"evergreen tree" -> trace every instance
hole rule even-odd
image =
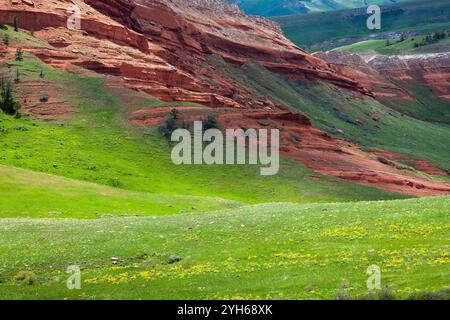
[[[3,40],[3,44],[7,46],[9,46],[9,36],[7,35],[6,34]]]
[[[23,59],[23,53],[21,49],[19,47],[16,51],[16,55],[15,60],[18,61],[22,61]]]
[[[14,80],[14,81],[16,84],[20,82],[20,76],[19,69],[16,69],[16,76]]]
[[[21,107],[20,103],[14,100],[11,85],[8,81],[8,83],[2,85],[0,95],[0,109],[5,113],[9,115],[15,115]]]
[[[14,16],[13,19],[13,23],[14,31],[17,32],[19,31],[18,24],[18,20],[16,16]]]

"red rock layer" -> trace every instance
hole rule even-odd
[[[313,128],[307,118],[299,114],[287,112],[237,112],[233,110],[223,110],[179,105],[167,107],[151,108],[134,111],[129,114],[129,121],[138,126],[154,126],[164,122],[170,110],[174,108],[178,110],[182,121],[190,123],[196,120],[205,119],[207,115],[214,114],[222,127],[232,129],[261,128],[279,128],[281,135],[281,155],[297,160],[317,172],[326,175],[349,180],[362,185],[371,186],[395,192],[419,196],[445,195],[450,193],[450,184],[429,181],[418,175],[413,170],[399,169],[395,164],[382,161],[377,157],[381,155],[379,151],[363,150],[357,146],[343,140],[333,138],[322,131]],[[431,174],[446,174],[446,173],[427,164],[426,170]],[[397,161],[410,160],[404,158],[396,157]],[[417,164],[426,163],[418,160]]]
[[[400,56],[375,56],[363,58],[357,54],[335,51],[315,54],[318,57],[336,65],[341,73],[350,78],[358,79],[361,84],[372,92],[377,97],[394,97],[407,100],[413,99],[409,94],[396,85],[403,82],[423,84],[428,85],[439,96],[444,99],[449,99],[450,93],[450,53],[443,53],[416,55]]]

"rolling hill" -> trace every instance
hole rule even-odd
[[[229,0],[237,4],[248,14],[270,17],[287,15],[329,11],[353,8],[366,7],[371,4],[375,4],[380,5],[411,1],[413,0],[374,0],[370,1],[364,0],[307,0],[305,1],[289,0]]]
[[[366,25],[367,15],[365,10],[358,9],[342,10],[302,15],[293,15],[274,18],[282,27],[287,37],[301,47],[312,51],[327,50],[361,41],[379,39],[398,38],[400,33],[411,35],[441,31],[446,31],[450,29],[450,2],[443,0],[426,0],[428,1],[407,2],[382,6],[382,19],[381,30],[369,30]]]

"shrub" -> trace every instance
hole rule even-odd
[[[33,285],[37,283],[37,278],[35,274],[33,272],[29,271],[20,271],[14,276],[14,280],[19,284]]]
[[[47,102],[48,102],[49,98],[47,95],[42,96],[40,98],[40,102],[44,102],[42,103]]]
[[[16,84],[20,82],[20,76],[19,69],[16,69],[16,76],[14,80],[14,81]]]
[[[335,299],[338,300],[352,300],[352,298],[347,291],[348,290],[342,289],[335,294]]]
[[[14,16],[13,19],[13,23],[14,31],[17,32],[18,32],[18,20],[16,16]]]
[[[412,293],[408,296],[408,300],[450,300],[450,287],[449,287],[442,290],[435,292],[414,292]]]
[[[216,118],[212,115],[208,115],[208,117],[202,121],[203,123],[203,130],[216,129],[219,127]]]
[[[107,180],[107,185],[108,185],[115,188],[121,188],[122,186],[122,184],[119,180],[115,178],[111,178]]]
[[[0,109],[5,113],[9,115],[15,115],[21,107],[20,103],[19,102],[14,100],[12,92],[11,84],[9,83],[5,83],[7,84],[2,85],[0,95]]]
[[[174,264],[179,262],[183,259],[181,257],[177,255],[172,255],[174,256],[170,256],[168,259],[167,263],[170,264]]]
[[[395,294],[394,293],[392,289],[388,287],[384,287],[378,294],[378,299],[381,300],[396,300]]]
[[[165,122],[161,125],[158,128],[159,133],[169,139],[174,131],[177,129],[177,122],[179,118],[179,111],[175,109],[172,109],[169,113]]]
[[[22,61],[23,59],[23,53],[21,49],[19,47],[16,51],[16,53],[15,60],[18,61]]]
[[[9,36],[7,35],[5,35],[3,39],[3,44],[7,46],[9,46],[9,41],[10,43]]]

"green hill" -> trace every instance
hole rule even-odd
[[[104,76],[78,75],[56,70],[44,64],[31,55],[26,55],[23,62],[8,62],[11,68],[18,68],[21,78],[21,85],[17,86],[17,91],[28,82],[38,79],[41,69],[45,74],[44,82],[53,83],[67,101],[76,106],[75,116],[67,122],[42,122],[27,116],[17,119],[0,113],[0,137],[2,145],[0,165],[12,166],[131,191],[165,195],[178,195],[204,197],[217,197],[244,203],[279,202],[323,202],[390,199],[402,197],[385,191],[357,186],[344,180],[325,178],[324,182],[316,182],[312,177],[317,175],[294,160],[282,159],[280,174],[270,177],[262,177],[254,166],[227,166],[227,171],[221,166],[176,166],[170,161],[171,147],[159,134],[155,128],[142,129],[131,126],[125,119],[125,114],[134,108],[155,107],[168,104],[147,96],[139,98],[139,93],[131,90],[125,91],[129,96],[119,95],[106,88]],[[153,213],[180,213],[177,206],[169,210],[162,205]],[[136,100],[137,104],[126,105],[125,100]],[[64,211],[55,204],[51,211]],[[20,203],[21,195],[15,194],[15,199]],[[100,213],[110,213],[106,209]]]
[[[445,31],[450,29],[450,2],[446,0],[428,0],[382,6],[382,30],[369,30],[366,25],[368,16],[365,10],[359,9],[343,10],[302,15],[293,15],[273,18],[280,23],[288,38],[301,47],[314,51],[330,49],[357,42],[383,36],[390,32],[426,33],[438,31]]]
[[[238,4],[247,14],[263,16],[269,17],[296,14],[300,13],[301,14],[313,12],[319,12],[343,9],[364,7],[373,4],[381,5],[382,4],[389,4],[399,2],[413,1],[411,0],[331,0],[306,0],[302,1],[294,0],[229,0]]]

